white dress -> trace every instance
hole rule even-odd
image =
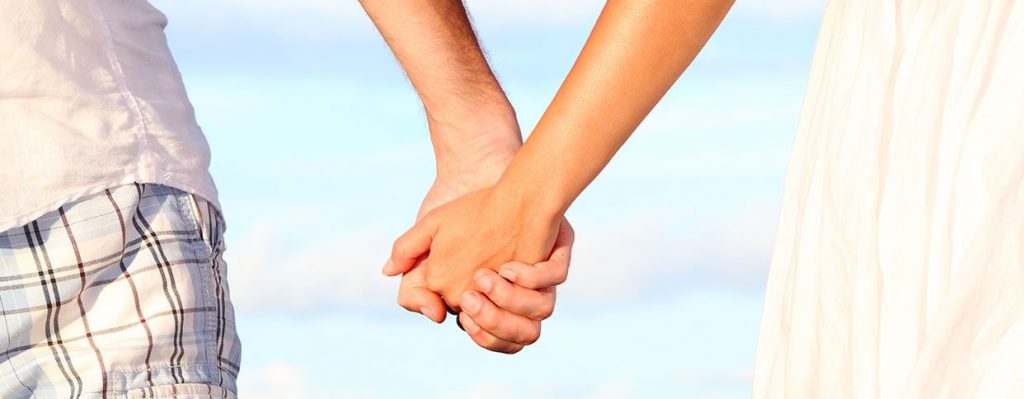
[[[754,374],[754,398],[1024,398],[1024,0],[833,0],[827,6],[789,169],[776,245],[768,279]]]

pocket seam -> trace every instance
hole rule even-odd
[[[190,225],[190,234],[204,251],[201,255],[194,244],[192,249],[197,259],[206,259],[203,264],[197,265],[200,279],[199,284],[202,288],[202,306],[218,306],[214,289],[212,265],[216,261],[213,249],[208,240],[202,237],[198,220],[190,203],[191,199],[188,193],[178,191],[174,193],[180,214]],[[203,317],[203,329],[202,334],[205,341],[202,346],[205,362],[212,363],[216,360],[211,357],[211,345],[210,341],[211,333],[215,337],[215,315],[206,312]]]

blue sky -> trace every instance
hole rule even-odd
[[[229,275],[243,345],[242,398],[354,397],[359,398],[511,398],[748,397],[763,291],[787,161],[823,5],[814,0],[739,1],[707,48],[568,214],[578,233],[570,279],[560,290],[558,310],[544,325],[542,340],[515,357],[493,354],[477,348],[453,324],[435,325],[394,305],[397,282],[378,275],[393,238],[409,226],[432,177],[432,156],[421,109],[403,74],[354,0],[276,0],[153,0],[169,16],[168,37],[213,152],[213,171],[226,213]],[[516,108],[524,133],[530,131],[573,62],[602,4],[598,1],[469,1],[468,5],[492,64]]]

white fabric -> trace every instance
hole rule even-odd
[[[826,9],[800,124],[790,163],[777,242],[769,275],[754,374],[754,398],[1012,398],[1024,396],[1024,62],[1024,2],[1009,0],[831,0]]]
[[[22,225],[63,204],[110,187],[134,182],[163,184],[191,192],[217,203],[216,189],[208,173],[209,150],[187,98],[179,72],[169,52],[163,30],[167,18],[144,0],[1,0],[0,5],[0,161],[0,231]]]

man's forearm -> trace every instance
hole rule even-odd
[[[575,65],[529,139],[513,160],[499,184],[509,189],[509,195],[521,197],[538,216],[559,217],[607,163],[695,57],[718,26],[732,4],[732,0],[663,0],[657,1],[609,0]]]
[[[360,0],[362,5],[401,64],[424,105],[438,161],[465,147],[480,147],[483,140],[487,146],[496,139],[516,151],[522,141],[517,131],[509,132],[506,126],[515,124],[515,114],[482,53],[465,10],[460,0],[405,0],[397,2],[388,0]]]

